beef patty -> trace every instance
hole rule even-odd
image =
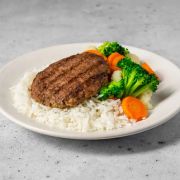
[[[97,94],[101,87],[108,83],[108,77],[109,69],[107,64],[102,57],[88,52],[83,53],[79,54],[68,57],[58,61],[50,65],[45,69],[37,74],[31,86],[31,95],[34,100],[44,105],[52,107],[63,108],[72,107],[77,105]]]

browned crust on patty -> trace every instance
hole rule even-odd
[[[77,105],[97,94],[101,87],[108,83],[108,77],[109,69],[107,64],[102,57],[88,52],[83,53],[79,54],[68,57],[58,61],[50,65],[45,69],[37,74],[31,86],[31,95],[33,99],[42,104],[47,106],[54,107],[63,108],[72,107]]]

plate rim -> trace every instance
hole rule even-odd
[[[32,126],[23,121],[19,121],[11,114],[10,114],[3,108],[1,102],[0,105],[0,113],[2,114],[10,120],[23,127],[34,132],[50,136],[64,138],[70,139],[89,140],[94,140],[109,139],[123,137],[132,135],[140,133],[151,129],[165,123],[166,122],[176,115],[180,110],[180,106],[179,104],[179,108],[175,109],[172,113],[167,116],[160,121],[158,121],[155,123],[146,127],[142,128],[138,128],[134,130],[132,129],[128,129],[130,130],[126,132],[118,135],[118,131],[120,131],[123,129],[114,129],[114,130],[98,132],[99,133],[98,136],[94,136],[98,133],[94,132],[85,132],[87,133],[79,132],[74,132],[70,131],[67,133],[61,132],[61,130],[58,131],[58,132],[50,130],[43,129],[38,127]],[[22,55],[17,57],[13,60],[10,61],[0,68],[0,74],[9,66],[17,61],[24,56],[25,56],[52,48],[57,48],[61,46],[76,46],[81,45],[96,44],[96,45],[101,43],[97,42],[86,42],[82,43],[74,43],[62,44],[48,47],[39,49]],[[175,64],[167,59],[153,52],[140,48],[135,47],[133,46],[125,45],[123,46],[127,47],[144,51],[144,52],[151,53],[162,58],[166,61],[171,64],[175,67],[180,71],[179,67]]]

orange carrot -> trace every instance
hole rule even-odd
[[[108,57],[108,62],[111,65],[113,63],[113,65],[115,65],[116,66],[118,61],[119,62],[119,60],[120,60],[124,58],[124,56],[116,52],[113,53]],[[114,61],[115,61],[115,62]],[[113,62],[114,62],[114,63]]]
[[[116,52],[114,53],[112,53],[108,58],[108,64],[109,64],[112,71],[118,70],[121,68],[117,67],[117,63],[124,58],[124,56]]]
[[[107,58],[97,50],[95,49],[92,49],[85,51],[91,53],[98,55],[102,57],[106,60],[107,60]]]
[[[139,121],[146,117],[147,117],[148,113],[148,111],[145,105],[138,99],[134,97],[130,96],[126,97],[122,100],[122,107],[124,112],[129,119],[136,119],[134,120]]]
[[[112,66],[111,64],[110,68],[112,72],[115,71],[120,70],[120,68],[116,66]]]
[[[142,63],[141,65],[143,68],[144,69],[150,74],[154,74],[157,78],[157,79],[161,79],[156,75],[158,74],[155,74],[155,73],[151,67],[146,63]]]
[[[122,56],[118,56],[114,58],[111,62],[112,67],[113,66],[117,66],[117,63],[125,57],[121,55]]]
[[[114,53],[113,53],[109,56],[108,57],[108,63],[111,64],[112,60],[117,56],[120,54],[116,52]]]
[[[144,69],[150,74],[155,74],[155,73],[150,66],[146,63],[142,63],[141,65],[143,68]]]

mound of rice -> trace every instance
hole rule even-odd
[[[111,99],[104,101],[99,101],[95,98],[92,98],[77,106],[73,108],[67,109],[63,109],[53,108],[47,107],[36,102],[31,98],[28,89],[32,82],[38,71],[34,69],[33,71],[25,73],[18,83],[13,87],[11,89],[13,99],[13,103],[14,107],[18,110],[18,112],[28,116],[33,120],[46,125],[53,128],[63,129],[67,129],[73,131],[85,132],[89,131],[106,130],[110,130],[132,125],[133,122],[128,120],[128,118],[123,114],[122,109],[120,105],[120,100],[111,100]]]

